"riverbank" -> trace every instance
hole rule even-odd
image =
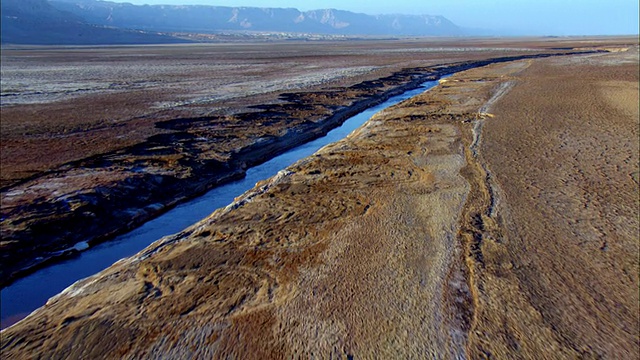
[[[571,298],[564,287],[545,287],[545,281],[528,281],[525,288],[510,283],[538,278],[528,268],[547,274],[557,273],[560,264],[578,277],[575,284],[590,284],[601,278],[578,271],[582,265],[602,267],[589,258],[566,266],[567,254],[546,248],[556,245],[555,227],[528,232],[548,205],[534,206],[517,200],[511,192],[529,194],[516,186],[527,182],[527,171],[540,171],[541,178],[562,180],[562,173],[530,156],[531,163],[499,164],[526,147],[527,134],[508,135],[510,130],[532,130],[531,139],[548,139],[547,116],[527,125],[514,120],[532,121],[522,106],[522,92],[540,88],[529,85],[534,80],[551,81],[563,73],[566,84],[581,84],[573,62],[597,57],[571,56],[551,77],[541,77],[536,71],[540,60],[499,63],[457,74],[433,90],[380,113],[346,139],[326,147],[240,197],[234,203],[179,234],[158,241],[144,251],[70,287],[20,323],[2,332],[2,351],[10,358],[28,354],[59,358],[95,357],[132,358],[146,357],[283,358],[303,356],[371,358],[382,357],[421,358],[425,357],[536,356],[546,351],[563,357],[631,355],[637,350],[627,339],[637,339],[634,314],[616,314],[617,323],[631,335],[611,331],[595,342],[570,335],[583,330],[582,324],[606,321],[612,311],[576,312],[580,321],[549,317],[545,312],[574,316],[573,302],[555,302],[553,307],[540,306],[540,300]],[[535,105],[541,97],[552,103],[555,115],[564,115],[559,96],[547,97],[535,90],[524,97]],[[517,84],[491,108],[483,107],[506,82]],[[576,142],[592,138],[591,133],[574,132],[570,126],[564,128]],[[601,305],[622,300],[616,296],[598,291]],[[598,65],[603,74],[629,73],[621,68]],[[631,292],[637,291],[637,277],[619,288]],[[612,252],[601,252],[613,261],[624,255],[610,245]],[[541,256],[548,260],[548,271],[536,265]],[[593,125],[612,117],[600,118],[589,112]],[[632,142],[638,140],[625,133],[612,133]],[[626,196],[595,189],[594,194]],[[526,245],[513,232],[527,236]],[[550,297],[533,297],[542,290]],[[565,238],[580,241],[581,237],[574,234]],[[613,53],[599,59],[612,60]],[[618,344],[612,348],[597,344]],[[474,138],[474,129],[483,133]]]
[[[180,203],[193,198],[220,184],[242,177],[246,169],[300,144],[323,135],[349,117],[396,94],[417,87],[422,82],[465,69],[518,59],[565,55],[572,52],[544,51],[537,53],[404,69],[385,77],[329,90],[281,94],[279,103],[256,106],[251,111],[233,114],[164,120],[154,125],[165,132],[123,149],[93,156],[65,164],[53,170],[24,179],[2,191],[2,228],[0,285],[4,286],[21,276],[58,260],[66,258],[134,228]]]
[[[262,164],[248,169],[244,178],[215,188],[194,200],[187,202],[148,222],[131,232],[118,237],[111,241],[100,244],[73,257],[21,278],[2,289],[0,296],[1,329],[9,326],[45,304],[47,300],[77,281],[102,271],[120,259],[132,256],[160,238],[177,233],[210,215],[216,209],[224,207],[233,202],[235,198],[254,187],[256,183],[268,179],[297,161],[311,155],[324,146],[343,139],[363,124],[376,113],[403,100],[410,98],[436,85],[438,81],[430,81],[417,89],[403,93],[350,118],[337,128],[333,129],[324,137],[311,141],[275,157]]]
[[[466,164],[462,134],[471,130],[464,120],[472,119],[503,73],[491,74],[496,65],[484,69],[479,77],[465,78],[462,74],[418,97],[380,113],[346,139],[326,147],[242,196],[235,203],[179,234],[159,241],[143,252],[69,288],[31,316],[3,332],[4,354],[41,352],[51,357],[102,354],[133,358],[153,354],[172,354],[177,357],[260,357],[283,358],[314,353],[357,357],[420,354],[425,348],[455,354],[463,350],[465,321],[446,299],[458,298],[463,305],[470,301],[465,271],[461,271],[462,248],[456,244],[459,215],[469,192],[469,184],[460,173]],[[38,342],[39,351],[30,347]],[[79,343],[71,339],[90,339]]]

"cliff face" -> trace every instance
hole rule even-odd
[[[387,15],[375,16],[332,9],[315,10],[303,12],[296,9],[210,6],[172,6],[168,5],[140,6],[124,3],[116,3],[105,1],[81,0],[56,0],[51,2],[56,7],[74,14],[91,23],[116,27],[157,31],[194,32],[239,31],[263,31],[355,35],[386,35],[390,36],[405,35],[462,35],[461,29],[442,16],[422,15]]]

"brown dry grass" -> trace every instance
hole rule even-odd
[[[2,124],[2,189],[0,196],[3,240],[0,244],[0,284],[4,284],[38,267],[82,241],[93,245],[139,225],[179,202],[192,197],[224,181],[241,176],[244,169],[337,123],[350,105],[373,101],[387,91],[417,80],[415,74],[427,74],[434,69],[424,65],[520,54],[535,56],[557,46],[556,42],[507,41],[499,47],[494,41],[474,39],[457,44],[441,40],[367,41],[330,43],[220,44],[213,45],[92,48],[29,48],[3,51]],[[612,47],[617,43],[610,39],[601,39],[602,44]]]
[[[522,54],[556,48],[580,46],[584,43],[615,46],[629,41],[610,38],[588,39],[532,39],[511,40],[471,39],[467,40],[435,39],[428,40],[323,42],[178,45],[167,46],[74,48],[48,47],[29,47],[7,48],[2,50],[2,98],[0,132],[2,140],[0,186],[9,186],[19,180],[57,167],[65,163],[104,153],[142,142],[150,136],[162,131],[153,125],[159,120],[241,112],[249,106],[278,101],[278,94],[303,89],[329,89],[339,86],[346,86],[386,76],[402,68],[507,55]]]
[[[351,111],[384,96],[384,92],[417,81],[416,74],[426,75],[433,70],[428,67],[404,69],[389,76],[344,87],[364,76],[387,72],[413,60],[406,54],[429,52],[431,61],[448,56],[473,58],[527,51],[507,48],[453,48],[434,52],[432,47],[406,48],[407,43],[389,42],[374,50],[384,55],[352,59],[356,55],[367,55],[373,50],[358,43],[322,51],[329,44],[300,46],[277,44],[266,53],[263,44],[212,46],[197,48],[201,53],[182,55],[179,47],[140,49],[33,50],[18,54],[35,63],[28,66],[14,65],[12,61],[4,68],[3,86],[3,108],[8,119],[3,124],[3,173],[14,173],[22,167],[54,162],[63,158],[84,157],[82,161],[67,164],[3,190],[0,196],[2,215],[0,253],[0,285],[40,266],[80,242],[95,244],[138,225],[178,202],[202,192],[224,180],[240,176],[245,168],[330,127]],[[148,99],[140,88],[151,93],[164,90],[167,86],[189,101],[178,100],[164,112],[127,119],[105,120],[102,116],[123,116],[143,110]],[[241,98],[252,95],[252,100],[294,89],[327,88],[321,91],[282,94],[278,102],[247,109]],[[124,82],[111,83],[106,91],[103,83],[91,79],[100,74],[134,77]],[[192,118],[181,116],[217,103],[226,105],[225,109],[208,109],[218,115]],[[53,54],[53,61],[74,60],[67,66],[40,65],[43,54]],[[92,106],[99,110],[98,118],[83,118],[81,112]],[[115,152],[103,152],[129,142],[136,142],[152,134],[157,135]],[[186,63],[176,65],[158,58],[157,52]],[[213,78],[204,77],[203,68],[225,73]],[[110,102],[119,96],[122,100],[131,95],[136,101],[115,104]],[[209,55],[224,64],[201,63]],[[213,87],[208,96],[201,97],[205,83]],[[180,70],[187,73],[181,81],[173,79]],[[73,79],[70,83],[61,80],[59,71]],[[230,59],[243,60],[238,64],[226,64]],[[378,63],[386,66],[355,66]],[[157,89],[160,76],[164,85]],[[374,42],[367,45],[374,47],[381,45]],[[43,82],[33,81],[43,76]]]
[[[156,122],[169,119],[231,113],[246,110],[248,106],[278,101],[278,94],[303,89],[328,89],[338,86],[347,86],[388,75],[405,67],[486,56],[487,50],[468,53],[442,51],[430,53],[421,51],[442,44],[430,42],[365,41],[342,43],[287,43],[223,44],[134,47],[76,48],[32,48],[2,49],[3,71],[1,121],[2,150],[0,154],[2,165],[1,186],[7,186],[18,180],[59,166],[68,162],[111,151],[138,143],[162,131],[154,126]]]

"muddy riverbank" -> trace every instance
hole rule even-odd
[[[225,207],[233,202],[235,198],[254,187],[256,183],[269,178],[301,159],[311,155],[325,145],[341,140],[365,122],[377,112],[398,102],[416,95],[437,84],[437,81],[430,81],[417,89],[403,93],[350,118],[337,128],[333,129],[324,137],[311,141],[275,157],[262,164],[248,169],[244,178],[215,188],[194,200],[186,202],[130,232],[105,243],[99,244],[81,253],[23,277],[3,288],[0,294],[1,327],[4,328],[14,323],[46,303],[49,298],[59,293],[74,282],[102,271],[120,259],[134,255],[155,241],[165,236],[172,235],[210,215],[214,209]]]

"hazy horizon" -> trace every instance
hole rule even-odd
[[[639,5],[637,0],[612,0],[605,2],[598,0],[566,0],[562,1],[542,0],[535,2],[519,0],[487,0],[483,1],[461,0],[435,0],[427,3],[423,0],[397,0],[391,3],[378,3],[367,0],[353,0],[348,2],[332,0],[320,1],[313,0],[302,3],[291,0],[156,0],[110,0],[116,2],[126,2],[138,5],[146,4],[153,5],[197,5],[296,8],[302,11],[331,8],[375,15],[380,14],[419,14],[442,15],[460,27],[491,30],[512,35],[625,35],[638,34],[638,19]]]

